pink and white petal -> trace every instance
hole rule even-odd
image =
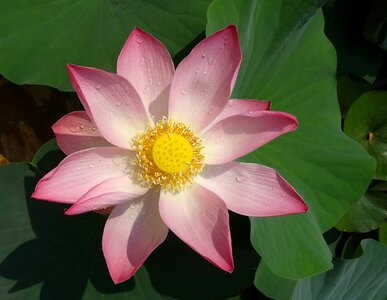
[[[224,119],[233,116],[238,115],[249,114],[247,113],[253,114],[259,111],[265,111],[270,110],[271,105],[271,101],[265,101],[249,99],[230,99],[227,106],[223,110],[202,132],[206,131],[216,123]]]
[[[231,239],[229,228],[229,218],[227,209],[225,203],[214,193],[198,185],[193,186],[177,194],[161,192],[160,197],[160,214],[165,223],[175,234],[193,249],[213,264],[226,271],[232,272],[234,267],[232,254]]]
[[[236,115],[222,120],[215,124],[206,132],[202,136],[204,148],[206,164],[223,164],[231,161],[243,156],[283,134],[297,129],[298,125],[297,119],[293,115],[281,112],[265,111],[257,111],[252,114],[240,115]]]
[[[110,274],[113,280],[117,284],[127,280],[133,276],[138,269],[155,248],[161,244],[165,239],[168,233],[168,229],[161,219],[158,208],[158,202],[159,194],[151,190],[141,198],[119,205],[114,208],[107,221],[104,229],[102,243],[103,251]]]
[[[52,128],[56,136],[58,145],[63,152],[68,155],[77,151],[94,147],[98,147],[113,146],[101,136],[98,129],[85,111],[75,111],[77,112],[72,112],[64,116],[55,123]]]
[[[226,204],[228,209],[242,215],[260,217],[285,215],[290,214],[306,212],[308,208],[302,198],[294,189],[276,170],[262,165],[247,163],[231,162],[227,164],[216,166],[209,165],[204,168],[200,175],[195,178],[196,183],[210,190],[219,196]]]
[[[137,198],[145,194],[149,189],[134,183],[130,177],[126,175],[124,176],[109,178],[92,188],[65,212],[67,215],[71,215],[83,213],[91,211],[106,209],[108,207],[117,205]]]
[[[171,58],[165,46],[158,40],[149,34],[136,27],[130,35],[125,44],[118,58],[117,65],[117,73],[127,79],[134,87],[140,96],[150,116],[157,122],[164,116],[168,116],[168,99],[170,86],[174,72],[174,66]]]
[[[144,130],[146,125],[149,121],[146,111],[140,97],[132,85],[124,78],[118,75],[92,68],[72,65],[68,65],[68,68],[71,81],[80,99],[85,108],[91,116],[100,132],[103,137],[112,144],[125,149],[131,149],[131,140],[138,132]]]
[[[92,148],[72,153],[63,160],[57,167],[53,173],[51,172],[39,181],[32,196],[33,198],[55,202],[68,203],[74,203],[78,200],[93,187],[99,184],[108,178],[122,176],[128,173],[131,166],[131,161],[135,155],[133,152],[115,147],[103,147],[99,148]]]
[[[233,87],[234,81],[238,72],[241,61],[241,52],[236,27],[231,25],[205,39],[198,44],[191,52],[178,66],[174,77],[172,81],[169,102],[169,116],[174,118],[189,125],[194,132],[199,132],[214,120],[226,106]]]

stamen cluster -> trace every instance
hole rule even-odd
[[[193,178],[202,170],[204,163],[204,156],[202,153],[203,147],[200,138],[186,125],[173,119],[164,118],[154,126],[149,128],[142,133],[138,134],[133,140],[134,148],[136,152],[136,159],[134,163],[134,177],[136,182],[145,186],[159,186],[161,189],[172,192],[179,192],[193,183]],[[155,144],[158,140],[166,135],[169,136],[178,134],[187,141],[188,141],[192,148],[192,159],[186,162],[186,169],[176,172],[170,172],[160,169],[156,164],[153,158],[152,151]]]

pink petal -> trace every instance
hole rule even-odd
[[[130,177],[124,175],[124,176],[109,178],[91,189],[79,200],[66,211],[65,214],[70,215],[105,209],[108,207],[123,203],[135,199],[144,194],[150,189],[144,188],[132,181]]]
[[[236,115],[222,120],[215,124],[206,132],[202,136],[205,154],[206,164],[221,164],[229,162],[243,156],[283,134],[290,131],[294,131],[298,126],[297,119],[292,115],[286,113],[269,111],[257,111],[252,114]]]
[[[217,32],[199,43],[183,61],[178,66],[171,86],[169,108],[169,116],[187,124],[196,132],[206,127],[223,109],[226,105],[232,90],[235,79],[238,72],[241,60],[241,52],[236,27],[232,25],[222,30]]]
[[[271,105],[271,101],[264,101],[249,99],[228,99],[228,105],[225,106],[223,110],[203,131],[204,132],[206,131],[216,123],[226,118],[237,115],[241,115],[251,113],[253,114],[259,111],[263,111],[270,110]]]
[[[72,65],[68,65],[69,74],[73,85],[81,101],[85,108],[92,117],[100,132],[103,137],[112,144],[122,148],[131,149],[131,140],[138,132],[144,130],[148,120],[147,113],[139,96],[136,91],[127,80],[118,75],[96,69]]]
[[[133,276],[137,270],[156,247],[164,241],[169,230],[160,217],[158,206],[158,200],[159,194],[151,190],[149,193],[137,200],[118,205],[111,213],[106,223],[103,235],[102,245],[104,254],[109,271],[113,281],[117,284],[126,280]]]
[[[123,48],[119,56],[117,64],[117,73],[127,79],[134,87],[140,96],[146,108],[155,121],[159,121],[164,116],[168,116],[168,102],[169,90],[174,71],[174,66],[171,58],[167,50],[162,43],[152,36],[138,28],[135,28],[130,35]]]
[[[176,194],[166,193],[161,192],[160,199],[160,213],[163,220],[173,232],[193,249],[200,254],[206,259],[225,271],[232,272],[234,267],[233,263],[228,213],[225,203],[216,195],[212,192],[198,185],[195,185],[190,188]]]
[[[61,162],[53,173],[50,173],[40,180],[36,187],[32,197],[39,199],[55,202],[68,203],[74,203],[93,187],[99,184],[108,178],[121,176],[127,174],[131,165],[131,161],[134,157],[134,152],[114,147],[104,147],[102,148],[92,148],[72,153]]]
[[[64,116],[53,125],[52,128],[56,136],[58,145],[64,153],[68,155],[74,152],[89,148],[96,147],[113,146],[103,138],[94,124],[85,111],[78,111],[76,112],[72,112]]]
[[[225,165],[213,166],[208,165],[204,168],[200,175],[196,177],[195,181],[199,184],[217,194],[226,203],[227,208],[239,214],[258,217],[283,215],[306,212],[308,208],[301,197],[286,180],[281,177],[277,171],[271,168],[256,164],[231,162]]]

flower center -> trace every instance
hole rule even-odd
[[[164,118],[153,127],[149,128],[135,137],[133,141],[134,145],[134,149],[137,153],[134,163],[134,179],[140,184],[146,186],[158,186],[163,189],[172,192],[178,192],[182,190],[192,183],[195,176],[202,171],[204,158],[202,151],[203,147],[200,138],[186,125],[173,119]]]
[[[152,149],[152,154],[153,160],[157,167],[163,171],[170,173],[175,173],[183,171],[187,168],[191,161],[193,156],[193,152],[192,147],[188,140],[181,135],[176,133],[161,135],[155,142]]]

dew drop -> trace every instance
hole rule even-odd
[[[272,186],[272,190],[276,190],[276,187],[274,186]]]
[[[207,73],[207,71],[205,71],[202,73],[206,75]]]
[[[229,99],[228,104],[229,107],[233,106],[234,102],[234,100],[230,100]]]
[[[239,177],[239,175],[237,178],[236,176],[236,181],[241,183],[242,182],[245,180],[245,177],[241,177],[243,176]]]
[[[101,85],[96,85],[95,88],[96,89],[98,90],[101,89]]]
[[[75,133],[79,132],[81,130],[80,126],[72,126],[74,127],[70,127],[70,132]]]
[[[81,130],[84,129],[84,125],[80,125],[80,128]]]
[[[214,61],[212,57],[210,56],[208,56],[207,61],[209,65],[213,65],[212,64]]]
[[[144,41],[140,38],[137,38],[136,41],[137,44],[140,44]]]
[[[207,93],[207,89],[204,89],[202,90],[205,95]]]
[[[206,53],[205,52],[202,54],[202,58],[205,58],[206,57]]]
[[[94,168],[94,164],[89,164],[90,169],[91,168]]]
[[[183,89],[181,89],[180,92],[183,96],[184,95],[186,94],[186,91]]]
[[[285,196],[284,192],[283,194],[282,192],[281,197],[284,198]]]
[[[226,42],[225,40],[223,44],[226,45],[230,42],[226,40]]]
[[[96,131],[96,128],[94,127],[91,128],[92,131]]]

